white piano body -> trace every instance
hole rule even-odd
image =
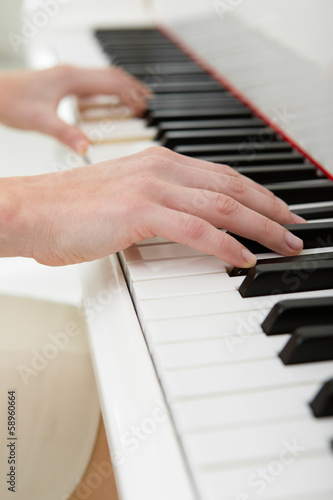
[[[247,373],[250,366],[256,372],[256,356],[245,352],[255,348],[246,335],[236,337],[240,344],[235,354],[228,344],[228,329],[238,316],[249,320],[248,312],[236,309],[230,320],[226,312],[219,313],[217,303],[236,293],[236,289],[223,291],[222,276],[226,277],[224,262],[179,245],[157,239],[144,242],[121,254],[122,268],[117,255],[81,266],[91,347],[103,414],[121,500],[213,500],[217,499],[250,500],[333,500],[332,457],[329,447],[316,447],[315,436],[333,435],[333,422],[318,425],[313,437],[302,443],[301,424],[310,429],[311,413],[305,402],[317,392],[331,364],[318,367],[318,374],[304,381],[296,377],[295,384],[276,386],[270,397],[264,385],[253,388],[238,381],[230,390],[217,382],[209,394],[201,395],[205,372],[213,369],[217,379],[227,377],[232,386],[235,366]],[[333,176],[333,108],[332,79],[333,46],[329,23],[333,11],[330,2],[261,2],[221,1],[184,1],[128,2],[73,0],[62,6],[59,13],[27,46],[28,63],[36,67],[62,62],[93,66],[109,64],[91,35],[94,27],[124,27],[160,25],[187,46],[255,108],[272,122],[318,165]],[[93,146],[89,160],[93,162],[138,151],[154,143],[148,138],[139,142]],[[259,341],[258,365],[276,365]],[[256,454],[246,458],[246,451],[255,449],[257,428],[267,440],[268,450],[258,441]],[[31,16],[37,7],[33,1],[26,1],[26,14]],[[281,339],[271,339],[274,352],[282,345]],[[266,417],[256,422],[255,416],[261,409]],[[239,454],[239,441],[244,441],[244,454]],[[282,402],[287,402],[289,410],[279,411]],[[313,23],[311,33],[306,22],[310,17]],[[269,309],[266,304],[260,315],[265,316]],[[282,57],[287,49],[293,53],[288,57]],[[186,389],[190,378],[195,387]],[[202,310],[199,305],[201,298],[205,304]],[[201,412],[205,404],[209,414]],[[226,327],[221,330],[224,316]],[[290,461],[281,460],[287,454]],[[333,296],[330,289],[325,295]]]

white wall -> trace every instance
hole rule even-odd
[[[243,0],[240,4],[236,12],[243,19],[250,24],[257,27],[262,31],[292,48],[304,56],[318,63],[323,66],[333,65],[333,34],[332,30],[333,8],[333,0]]]
[[[8,33],[11,32],[19,33],[20,27],[20,8],[23,0],[0,0],[0,58],[4,58],[8,59],[13,58],[17,58],[8,39]]]
[[[310,59],[324,66],[333,65],[333,32],[331,27],[333,16],[333,0],[180,0],[154,0],[155,8],[161,18],[173,20],[181,17],[185,19],[197,18],[204,13],[209,14],[215,13],[222,18],[231,14],[244,20],[249,24],[257,27],[262,31]],[[223,29],[223,23],[220,28]]]

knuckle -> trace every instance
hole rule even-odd
[[[231,177],[242,178],[242,175],[237,172],[234,168],[229,166],[230,165],[223,164],[222,165],[224,169],[225,174],[226,174]]]
[[[150,171],[154,169],[156,165],[158,160],[156,156],[157,155],[148,155],[150,156],[145,156],[145,157],[142,162],[142,167],[141,173],[145,172],[146,171]]]
[[[264,236],[267,237],[271,236],[272,230],[271,221],[269,218],[265,217],[264,218],[262,222],[262,227],[261,231]]]
[[[231,197],[220,194],[219,194],[216,199],[216,210],[217,210],[219,214],[230,217],[237,215],[237,214],[239,210],[239,203]]]
[[[170,155],[170,150],[166,148],[159,146],[153,146],[149,148],[145,151],[150,155],[153,155],[163,157],[169,157]]]
[[[237,175],[238,176],[228,176],[227,178],[228,188],[231,192],[231,193],[239,196],[244,194],[246,189],[245,184],[241,176]]]
[[[190,217],[185,220],[184,225],[184,230],[187,235],[190,239],[191,240],[197,240],[201,238],[204,234],[205,230],[203,221],[199,219],[194,217]]]
[[[275,220],[281,220],[285,214],[285,209],[288,207],[284,207],[280,200],[275,196],[274,197],[272,200],[272,218]]]
[[[143,162],[143,172],[151,172],[149,173],[155,172],[155,173],[169,166],[170,162],[165,158],[160,156],[155,153],[156,154],[151,154],[148,156],[146,156]]]

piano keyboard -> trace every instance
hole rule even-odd
[[[96,144],[91,153],[93,162],[136,152],[154,144],[160,144],[177,152],[219,163],[227,163],[243,174],[270,188],[290,205],[292,210],[310,221],[307,225],[290,227],[293,232],[303,231],[305,249],[298,258],[282,258],[251,242],[259,260],[256,268],[249,271],[232,269],[226,263],[187,247],[158,238],[143,241],[119,253],[120,260],[150,353],[175,425],[176,433],[189,470],[195,498],[205,500],[333,500],[333,381],[333,222],[333,183],[323,177],[314,166],[169,40],[153,29],[115,30],[97,30],[96,37],[110,63],[119,65],[151,87],[155,94],[143,119],[130,118],[123,122],[114,117],[112,107],[90,109],[90,116],[109,120],[109,129],[94,137],[101,128],[100,122],[83,121],[82,127]],[[85,119],[90,118],[88,108],[80,115]]]

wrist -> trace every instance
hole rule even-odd
[[[1,178],[0,185],[0,257],[11,257],[15,256],[32,257],[32,250],[34,210],[31,202],[29,198],[29,189],[25,186],[24,178],[14,178]]]

